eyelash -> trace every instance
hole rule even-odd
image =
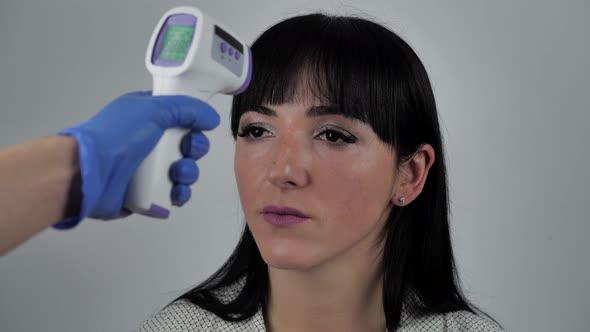
[[[243,127],[238,131],[237,136],[250,140],[257,140],[259,139],[263,136],[261,135],[257,137],[253,137],[252,134],[255,130],[259,130],[263,131],[262,134],[264,134],[264,132],[270,133],[270,131],[263,127],[259,125],[254,124],[250,124]]]
[[[325,128],[318,134],[318,138],[320,136],[325,136],[325,140],[331,143],[331,144],[354,144],[357,140],[357,138],[351,134],[338,130],[330,128]],[[336,141],[332,141],[328,139],[328,134],[336,135]],[[337,142],[338,140],[342,141],[338,143]]]
[[[358,140],[355,136],[347,132],[331,128],[323,128],[320,132],[316,137],[324,136],[326,139],[322,139],[334,145],[353,144]],[[270,133],[270,131],[263,127],[255,124],[251,124],[245,126],[238,131],[237,136],[253,141],[258,140],[264,137],[264,132]],[[260,131],[260,136],[254,137],[251,135],[256,131]],[[329,139],[327,135],[335,135],[335,140],[333,141]]]

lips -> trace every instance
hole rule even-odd
[[[288,207],[268,206],[261,210],[265,221],[275,226],[283,227],[292,225],[307,221],[310,217],[299,211],[293,208]]]

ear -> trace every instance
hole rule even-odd
[[[435,155],[433,147],[429,144],[423,144],[416,152],[411,159],[402,162],[400,165],[397,182],[392,197],[392,203],[397,206],[403,206],[407,205],[417,198],[421,192],[427,179],[428,173],[435,160]]]

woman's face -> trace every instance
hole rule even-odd
[[[274,268],[303,270],[313,268],[347,254],[353,254],[379,243],[379,235],[390,212],[395,180],[395,158],[392,149],[380,140],[368,124],[330,112],[330,108],[310,100],[305,102],[279,105],[264,105],[244,113],[240,119],[235,156],[235,170],[240,198],[247,222],[263,258],[268,265]]]

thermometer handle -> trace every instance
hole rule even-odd
[[[168,218],[172,206],[171,193],[173,183],[170,179],[169,174],[170,166],[176,161],[183,158],[180,148],[182,139],[190,130],[182,128],[173,128],[165,131],[156,146],[138,168],[129,185],[124,205],[128,209],[135,213],[156,218]],[[154,79],[153,95],[188,95],[206,101],[211,95],[210,91],[196,91],[193,87],[192,94],[182,87],[190,86],[174,80],[160,80]]]

